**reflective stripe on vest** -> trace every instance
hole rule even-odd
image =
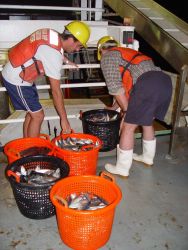
[[[36,31],[26,38],[16,45],[10,49],[9,54],[8,52],[9,59],[13,67],[17,67],[22,65],[29,60],[36,54],[37,50],[40,45],[47,45],[53,48],[58,50],[61,54],[62,52],[62,43],[61,39],[60,34],[53,30],[49,29],[41,29]]]

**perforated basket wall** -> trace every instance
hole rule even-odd
[[[112,150],[116,147],[119,142],[119,134],[120,124],[121,120],[120,113],[116,111],[103,109],[100,109],[96,110],[92,110],[84,112],[83,112],[82,116],[82,120],[83,132],[89,134],[94,135],[101,139],[103,143],[103,147],[99,150],[104,152]],[[100,122],[102,121],[97,122],[93,122],[89,120],[91,115],[100,115],[102,114],[107,115],[107,114],[111,117],[117,115],[117,119],[112,121]]]
[[[120,188],[114,183],[102,177],[94,176],[73,176],[64,179],[55,184],[51,190],[50,197],[52,201],[56,208],[57,220],[60,235],[63,242],[67,245],[72,249],[79,250],[98,249],[104,245],[108,241],[111,234],[115,211],[116,206],[120,202],[122,195]],[[110,203],[105,208],[92,211],[80,211],[72,209],[65,207],[57,201],[55,197],[56,195],[61,197],[64,199],[72,193],[79,193],[82,192],[89,192],[97,195],[103,198]]]
[[[39,155],[41,156],[30,156],[19,159],[7,166],[5,172],[8,179],[11,185],[15,200],[20,211],[24,216],[33,219],[42,219],[50,217],[55,214],[55,209],[49,197],[49,192],[51,188],[56,182],[53,182],[36,186],[30,185],[26,183],[17,182],[14,176],[8,176],[7,172],[10,170],[14,172],[20,171],[21,166],[24,166],[25,169],[34,169],[38,166],[43,169],[55,169],[60,168],[60,177],[57,181],[59,180],[68,176],[69,172],[69,167],[67,163],[61,159],[53,156]]]
[[[56,145],[56,141],[70,137],[80,139],[88,139],[92,140],[94,144],[98,141],[98,146],[94,147],[90,150],[86,151],[82,151],[78,152],[70,150],[63,149],[59,147],[56,146],[55,151],[56,156],[63,159],[69,164],[70,170],[69,176],[82,175],[95,175],[96,173],[97,164],[98,160],[98,153],[102,145],[102,143],[100,139],[95,136],[87,134],[79,133],[73,133],[69,134],[61,134],[60,136],[56,137],[52,140],[52,144],[53,142],[55,146]]]
[[[5,144],[4,149],[4,153],[6,154],[8,161],[9,164],[21,158],[20,153],[22,151],[32,147],[45,147],[49,149],[49,151],[48,155],[53,155],[54,150],[54,146],[47,135],[41,134],[40,137],[34,138],[19,138],[11,141]]]

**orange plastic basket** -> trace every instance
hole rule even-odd
[[[50,192],[50,198],[56,209],[58,227],[60,236],[62,240],[66,245],[75,250],[95,250],[103,246],[109,240],[111,233],[115,212],[115,208],[122,198],[122,194],[120,188],[115,184],[114,177],[104,172],[99,176],[76,176],[68,177],[64,179],[57,182],[52,188]],[[65,206],[61,204],[57,201],[56,196],[66,199],[66,197],[73,193],[79,193],[82,192],[90,192],[100,196],[110,203],[104,208],[93,211],[80,211],[68,208],[65,203]]]
[[[34,138],[19,138],[11,141],[4,145],[4,153],[6,154],[8,161],[9,164],[21,158],[20,153],[20,152],[24,150],[35,146],[38,147],[46,147],[50,149],[48,155],[53,155],[55,148],[54,144],[51,142],[49,136],[44,134],[40,134],[40,137]]]
[[[98,153],[101,147],[102,147],[102,143],[100,139],[95,136],[87,134],[79,133],[73,133],[69,134],[61,134],[60,136],[56,137],[52,140],[52,144],[53,142],[55,146],[57,141],[61,139],[65,139],[68,137],[76,138],[81,139],[91,139],[94,143],[98,142],[98,147],[94,146],[91,150],[85,151],[76,152],[74,151],[62,149],[60,147],[56,146],[55,147],[55,155],[60,158],[67,162],[70,168],[70,171],[69,176],[82,175],[94,175],[96,174],[96,170],[98,158]]]

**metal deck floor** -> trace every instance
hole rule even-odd
[[[175,147],[176,159],[171,160],[165,159],[168,151],[169,135],[161,136],[157,136],[157,151],[154,166],[150,168],[145,168],[142,164],[134,162],[131,171],[129,179],[126,180],[118,177],[115,178],[123,193],[123,197],[116,209],[114,221],[111,236],[106,245],[101,248],[103,250],[188,250],[188,242],[187,240],[188,232],[188,173],[187,134],[179,135]],[[4,170],[6,166],[5,158],[1,154],[1,158],[0,179],[1,177],[0,188],[1,189],[0,196],[0,250],[64,250],[69,249],[61,240],[59,235],[55,216],[42,220],[34,220],[26,218],[19,212],[9,182],[5,179]],[[115,151],[104,153],[100,153],[98,164],[98,171],[103,170],[103,165],[108,161],[115,163]],[[141,139],[136,139],[136,152],[141,151]]]

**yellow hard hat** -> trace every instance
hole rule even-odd
[[[111,41],[115,41],[113,42],[117,45],[115,46],[119,46],[118,40],[117,42],[112,36],[105,36],[101,38],[100,38],[97,44],[97,57],[99,61],[101,58],[101,52],[100,51],[103,46],[101,46],[108,42]]]
[[[87,47],[87,45],[86,44],[89,39],[90,35],[90,30],[89,26],[85,23],[80,21],[73,21],[71,22],[64,27],[85,47]]]

